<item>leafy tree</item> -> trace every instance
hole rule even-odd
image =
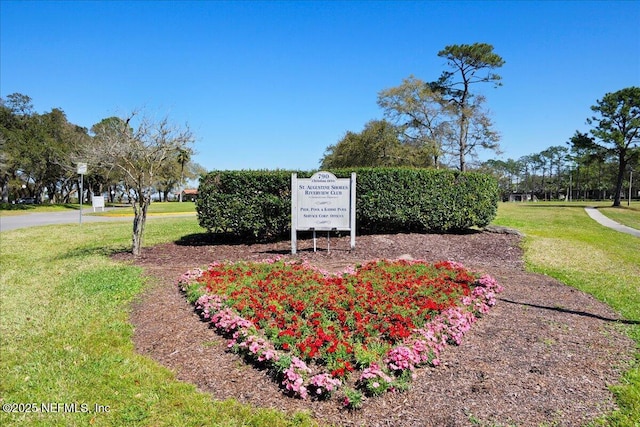
[[[450,111],[440,91],[434,91],[429,84],[413,76],[404,79],[401,85],[380,91],[378,95],[378,105],[385,111],[385,115],[397,125],[404,138],[409,144],[422,150],[430,155],[430,161],[423,166],[435,166],[436,168],[440,165],[444,142],[451,137],[451,130],[448,118]]]
[[[0,182],[2,186],[2,201],[6,203],[9,199],[10,191],[10,187],[21,188],[22,182],[20,174],[21,170],[21,158],[25,145],[25,134],[28,122],[33,112],[31,100],[28,96],[17,93],[7,95],[6,99],[0,99]]]
[[[7,204],[9,200],[9,184],[11,179],[15,178],[17,167],[17,159],[15,154],[14,145],[12,144],[14,116],[8,108],[1,104],[0,109],[0,179],[2,202]]]
[[[595,139],[587,134],[576,131],[574,135],[569,141],[571,151],[570,156],[575,163],[583,168],[585,182],[583,184],[593,192],[591,198],[605,198],[609,180],[609,169],[611,157],[607,150],[595,143]]]
[[[161,200],[168,200],[169,193],[177,186],[181,190],[184,184],[186,178],[194,178],[192,170],[196,166],[190,162],[193,151],[191,148],[184,148],[177,151],[176,156],[167,158],[165,162],[159,171],[157,184],[156,185]],[[182,202],[182,191],[179,192],[179,201]],[[197,165],[203,170],[205,169]]]
[[[180,164],[180,179],[179,183],[180,187],[179,198],[179,202],[182,202],[182,187],[184,184],[184,176],[185,166],[190,160],[193,153],[192,150],[184,149],[179,150],[176,161]]]
[[[7,143],[5,137],[0,132],[0,201],[3,203],[8,203],[9,187],[10,172],[11,166],[12,161],[11,156],[7,149]]]
[[[134,112],[125,118],[110,117],[91,127],[95,134],[94,143],[86,150],[85,155],[88,162],[119,170],[122,175],[134,213],[132,240],[132,253],[137,256],[141,253],[142,241],[146,220],[148,207],[151,202],[152,189],[158,178],[167,159],[176,159],[180,150],[186,149],[193,141],[192,132],[187,128],[182,128],[172,125],[167,118],[156,121],[143,115],[134,125],[134,120],[138,114]]]
[[[555,197],[560,198],[560,191],[563,191],[564,184],[562,180],[562,176],[567,158],[568,149],[563,146],[552,146],[540,153],[548,162],[549,171],[550,191],[551,195],[555,189]],[[553,174],[555,169],[555,175]]]
[[[523,184],[523,190],[531,195],[532,201],[535,194],[535,178],[533,169],[535,165],[535,158],[531,155],[527,155],[519,158],[518,163],[521,169],[521,173],[524,174],[522,182]]]
[[[510,194],[519,191],[521,164],[517,161],[513,159],[507,159],[506,161],[498,159],[490,159],[480,165],[479,170],[493,175],[497,179],[502,195],[502,200],[508,200]]]
[[[3,201],[8,201],[11,192],[15,197],[27,195],[41,199],[45,191],[53,203],[64,193],[67,184],[75,177],[71,160],[79,145],[88,139],[87,130],[68,122],[65,113],[60,109],[52,109],[49,113],[39,114],[33,112],[31,100],[28,96],[16,93],[8,96],[0,107],[0,132],[2,140],[1,156],[2,160],[1,172],[2,196]]]
[[[385,120],[374,120],[367,123],[363,131],[359,133],[349,132],[336,144],[328,147],[321,161],[321,168],[325,169],[349,167],[368,167],[409,165],[413,166],[421,164],[424,160],[422,153],[419,148],[403,145],[399,138],[400,131],[397,127]]]
[[[627,165],[636,161],[640,154],[640,87],[629,87],[612,93],[608,93],[591,108],[595,115],[587,119],[587,123],[595,127],[590,132],[596,138],[592,141],[594,150],[602,149],[617,159],[618,167],[613,206],[620,206],[624,177],[627,171]]]
[[[3,106],[9,109],[10,112],[18,116],[30,116],[34,113],[32,100],[29,96],[22,94],[18,93],[14,93],[7,96],[5,100],[2,101]]]
[[[378,95],[378,103],[384,110],[386,116],[399,126],[406,141],[428,149],[433,159],[431,163],[437,167],[443,155],[454,156],[461,171],[467,170],[467,157],[476,155],[478,148],[488,149],[499,152],[499,134],[493,129],[494,125],[485,106],[486,100],[483,96],[471,93],[471,86],[478,83],[492,82],[499,86],[501,77],[491,71],[496,68],[501,67],[504,63],[503,59],[494,53],[491,45],[480,43],[470,45],[455,45],[447,46],[437,54],[445,58],[453,71],[444,71],[436,82],[427,83],[412,76],[404,79],[401,85],[381,91]]]
[[[51,112],[40,115],[35,115],[33,119],[38,119],[37,130],[39,137],[31,143],[39,150],[31,155],[32,169],[37,175],[36,183],[46,189],[51,202],[55,203],[61,200],[68,201],[72,184],[77,182],[76,168],[73,162],[83,144],[87,143],[90,138],[87,129],[69,123],[64,112],[60,109],[52,109]]]
[[[505,62],[500,56],[493,52],[493,46],[485,43],[476,43],[471,45],[449,45],[439,52],[438,56],[445,58],[452,71],[444,71],[438,81],[430,84],[433,90],[442,92],[445,98],[449,103],[457,120],[456,143],[456,151],[459,163],[459,169],[464,172],[467,167],[466,156],[473,152],[479,147],[492,150],[498,150],[499,135],[492,129],[493,125],[487,114],[483,109],[484,98],[474,95],[471,91],[472,85],[479,83],[493,83],[499,87],[501,78],[498,74],[493,73],[494,69],[501,67]]]

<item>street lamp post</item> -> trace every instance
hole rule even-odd
[[[77,172],[80,176],[80,186],[79,201],[80,207],[79,212],[80,210],[79,217],[79,223],[82,224],[82,219],[83,197],[83,177],[85,173],[86,175],[87,169],[87,163],[77,163]]]

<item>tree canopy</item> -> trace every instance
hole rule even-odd
[[[328,147],[321,162],[321,168],[325,169],[351,167],[403,166],[424,166],[430,159],[422,146],[401,143],[400,134],[402,130],[385,120],[372,120],[366,124],[363,130],[358,133],[349,131],[337,144]]]
[[[479,147],[492,150],[498,150],[499,135],[493,129],[493,125],[487,113],[483,110],[484,97],[477,96],[471,90],[472,85],[480,83],[493,83],[496,87],[501,85],[501,77],[492,71],[502,66],[505,62],[500,56],[493,52],[493,46],[485,43],[477,43],[470,45],[449,45],[439,52],[438,56],[445,58],[451,70],[444,71],[436,82],[431,83],[432,88],[443,93],[444,99],[448,101],[452,108],[452,114],[457,122],[455,138],[459,170],[464,171],[467,167],[467,156],[473,153]]]
[[[14,198],[21,197],[33,197],[40,201],[45,191],[52,202],[67,202],[75,174],[71,159],[76,155],[81,146],[90,139],[86,129],[68,122],[66,115],[61,109],[55,108],[46,113],[38,114],[33,111],[31,100],[28,96],[16,93],[8,96],[0,105],[0,139],[1,143],[0,160],[0,183],[2,187],[2,201],[7,203],[11,194]]]
[[[640,87],[628,87],[612,93],[606,93],[601,100],[597,100],[595,105],[590,108],[596,114],[587,119],[587,123],[594,126],[590,133],[596,138],[592,142],[592,151],[602,150],[616,157],[618,162],[618,169],[616,187],[613,206],[620,206],[623,182],[625,173],[630,162],[637,160],[640,155]]]
[[[413,76],[409,76],[398,86],[383,90],[378,93],[378,104],[384,111],[386,116],[396,124],[404,139],[410,145],[420,150],[424,153],[429,153],[430,160],[421,166],[433,166],[437,168],[440,164],[442,155],[445,151],[445,147],[451,136],[451,128],[447,118],[449,112],[441,93],[433,90],[427,83]]]
[[[400,146],[409,151],[414,160],[408,163],[426,167],[438,167],[443,164],[456,166],[462,171],[467,170],[469,157],[475,157],[479,148],[499,152],[500,135],[495,129],[486,106],[486,97],[472,92],[472,86],[481,83],[493,83],[499,87],[501,77],[492,71],[504,65],[504,60],[493,51],[493,46],[485,43],[476,43],[471,45],[449,45],[437,54],[446,59],[450,69],[443,71],[438,80],[431,82],[426,82],[411,75],[403,80],[400,85],[382,90],[378,94],[377,104],[383,109],[385,116],[398,128],[398,139]],[[332,156],[340,144],[328,148],[325,156]],[[343,159],[356,158],[355,154]],[[355,149],[358,144],[350,144]],[[414,158],[419,158],[421,162],[416,162]]]
[[[122,118],[108,118],[93,126],[90,130],[69,122],[64,111],[58,107],[43,113],[35,112],[31,97],[18,93],[13,93],[0,100],[0,201],[4,203],[14,202],[20,198],[31,197],[42,203],[71,203],[72,199],[78,200],[81,189],[77,169],[77,162],[88,162],[84,155],[87,146],[104,142],[100,128],[106,132],[107,127]],[[169,156],[154,174],[153,192],[166,200],[169,193],[174,191],[188,179],[194,179],[204,172],[204,168],[192,161],[193,150],[189,148],[173,157]],[[123,169],[115,168],[111,163],[91,163],[84,177],[83,200],[90,200],[90,194],[107,195],[110,202],[129,200]]]

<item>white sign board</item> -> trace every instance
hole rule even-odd
[[[81,175],[83,175],[87,173],[87,163],[77,163],[77,173]]]
[[[350,230],[350,179],[337,179],[333,174],[326,172],[315,173],[310,179],[297,179],[297,230],[304,230],[313,229],[318,230]]]
[[[104,196],[94,196],[96,195],[92,196],[92,205],[94,213],[96,209],[97,208],[102,208],[102,211],[104,211],[105,204],[105,200]]]
[[[292,253],[296,253],[296,232],[300,230],[324,231],[341,230],[351,230],[351,248],[355,248],[355,199],[356,177],[354,172],[350,178],[339,179],[330,172],[321,171],[314,174],[311,178],[303,179],[298,179],[296,174],[292,174]]]

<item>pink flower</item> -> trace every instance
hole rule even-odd
[[[330,393],[336,389],[341,385],[341,381],[332,377],[328,373],[323,373],[313,376],[310,380],[310,384],[316,387],[316,394]]]
[[[488,275],[483,275],[478,281],[479,285],[491,290],[493,290],[498,293],[502,292],[504,289],[494,278]]]
[[[226,298],[216,295],[204,294],[196,301],[195,306],[196,310],[201,310],[201,314],[204,319],[210,319],[212,315],[220,310],[223,306],[223,302]]]
[[[379,378],[383,380],[388,383],[392,383],[393,379],[389,376],[379,367],[377,363],[372,362],[369,367],[364,369],[358,381],[362,382],[366,380],[375,378]]]
[[[406,370],[408,369],[413,370],[415,365],[420,362],[420,357],[411,349],[405,346],[398,346],[389,351],[387,357],[386,362],[389,368],[396,371],[401,370]]]
[[[296,357],[292,357],[290,366],[283,372],[284,376],[282,383],[287,390],[291,391],[303,399],[308,398],[308,392],[307,387],[304,386],[304,375],[311,373],[311,369],[300,359]]]
[[[242,328],[248,328],[252,326],[251,322],[237,315],[234,311],[229,308],[224,308],[223,310],[219,311],[212,316],[211,317],[211,323],[218,329],[226,333],[230,333]]]

